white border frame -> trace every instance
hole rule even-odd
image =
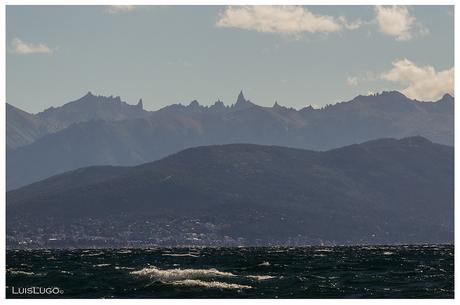
[[[455,5],[455,0],[429,1],[425,0],[387,1],[368,1],[364,0],[338,1],[325,0],[321,1],[289,0],[280,1],[266,0],[236,0],[232,1],[226,0],[134,0],[82,0],[78,1],[72,0],[49,0],[43,1],[35,0],[5,0],[0,11],[0,19],[3,27],[0,38],[2,46],[1,51],[3,59],[0,63],[3,72],[0,81],[0,92],[6,102],[6,34],[6,5],[13,5],[263,5],[292,4],[299,5],[391,5],[395,4],[402,5]],[[29,300],[21,299],[6,299],[7,303],[24,304],[29,304],[33,303],[46,305],[62,303],[81,304],[98,304],[110,302],[118,304],[130,304],[134,302],[138,304],[185,304],[189,305],[214,304],[218,302],[222,304],[228,304],[238,302],[238,304],[257,304],[261,303],[268,304],[282,303],[289,304],[328,304],[337,303],[350,305],[355,304],[386,304],[390,302],[396,304],[454,304],[456,300],[398,299],[379,299],[375,300],[365,299],[360,300],[354,299],[296,299],[292,300],[286,299],[188,299],[120,299],[110,300],[88,299],[83,300],[73,299],[33,299]],[[6,224],[5,213],[5,200],[6,140],[5,136],[6,132],[5,108],[3,105],[0,109],[0,117],[3,121],[0,125],[1,158],[0,167],[2,174],[0,178],[0,191],[3,195],[1,201],[2,207],[0,211],[1,224],[0,229],[0,254],[1,268],[3,275],[0,279],[1,299],[5,300],[6,294],[6,269],[5,228]],[[455,245],[457,240],[460,217],[460,209],[455,207]],[[454,19],[455,29],[455,58],[457,58],[459,25]],[[454,143],[458,143],[460,123],[455,119],[455,138]],[[458,261],[459,253],[455,250],[455,275],[459,274],[460,267]],[[460,281],[455,279],[455,297],[460,290]],[[460,116],[460,107],[455,106],[455,118]],[[460,181],[455,179],[455,189],[460,189]],[[455,148],[455,160],[459,160],[459,151]],[[458,163],[455,161],[455,172],[457,173],[459,168]],[[455,77],[455,90],[460,82]],[[453,198],[457,198],[456,193]]]

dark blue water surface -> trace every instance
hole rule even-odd
[[[122,249],[60,250],[7,250],[7,297],[58,298],[454,298],[454,247],[450,245],[409,245],[402,246],[303,247],[299,248],[178,248]]]

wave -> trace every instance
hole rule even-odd
[[[85,254],[81,254],[81,257],[86,257],[99,256],[104,254],[104,252],[100,252],[92,253],[88,251],[83,253],[85,253]],[[86,254],[87,252],[89,254]]]
[[[43,273],[39,273],[29,272],[20,270],[10,269],[6,269],[7,273],[9,273],[13,275],[32,276],[41,276],[46,275]]]
[[[237,276],[228,272],[223,272],[213,268],[209,269],[179,269],[181,268],[173,269],[160,269],[154,266],[153,266],[130,272],[130,274],[138,276],[142,276],[146,277],[160,281],[165,281],[167,282],[184,280],[191,279],[207,279],[217,277],[233,277]]]
[[[99,264],[93,265],[93,267],[104,267],[111,266],[111,264],[103,263]]]
[[[361,246],[360,249],[363,250],[378,250],[379,248],[380,247],[372,246]]]
[[[330,252],[334,252],[334,249],[332,248],[324,248],[320,249],[317,249],[313,251],[316,252],[328,252],[326,253]]]
[[[132,270],[136,268],[129,267],[119,266],[115,266],[115,269],[118,270]]]
[[[180,257],[199,257],[199,255],[197,255],[190,253],[181,254],[179,253],[175,254],[177,253],[163,253],[162,256]]]
[[[260,266],[270,266],[271,265],[270,262],[266,261],[263,262],[257,265]]]
[[[249,275],[246,277],[254,280],[261,281],[272,279],[275,278],[274,276],[264,275]]]
[[[186,287],[195,286],[208,288],[229,289],[251,289],[252,287],[253,286],[230,283],[229,283],[214,281],[206,281],[191,279],[187,279],[185,280],[174,281],[169,283],[167,284],[169,284],[177,286],[188,286]]]

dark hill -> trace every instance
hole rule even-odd
[[[193,244],[201,245],[258,244],[285,244],[430,243],[453,242],[453,148],[431,142],[421,137],[412,137],[399,140],[383,139],[323,152],[317,152],[282,147],[240,144],[201,147],[188,149],[158,161],[129,168],[95,167],[67,173],[7,193],[8,242],[11,247],[28,238],[35,240],[34,245],[50,245],[49,238],[61,246],[162,245]]]

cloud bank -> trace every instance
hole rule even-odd
[[[25,42],[18,38],[14,38],[12,41],[11,46],[11,52],[18,54],[26,55],[31,54],[52,54],[53,52],[48,46],[42,43],[34,44]]]
[[[387,72],[382,74],[381,78],[385,80],[398,83],[405,87],[402,91],[405,95],[411,98],[421,100],[436,100],[443,96],[445,93],[454,94],[454,67],[441,71],[436,71],[434,67],[429,65],[423,66],[419,66],[405,58],[392,62],[393,68]]]
[[[136,6],[132,5],[112,5],[107,7],[106,7],[105,11],[109,13],[115,14],[120,13],[128,12],[132,11],[136,9]]]
[[[351,76],[347,77],[347,84],[351,86],[357,86],[358,84],[358,77],[354,76]]]
[[[415,17],[411,15],[407,7],[403,6],[376,6],[375,9],[376,16],[376,20],[381,32],[385,34],[393,37],[399,41],[406,41],[411,39],[415,36],[421,34],[426,34],[427,30],[421,24],[417,22]]]
[[[337,32],[346,29],[355,29],[361,26],[361,21],[349,22],[343,17],[336,18],[332,16],[314,14],[307,9],[300,6],[230,6],[219,14],[219,18],[216,24],[218,27],[235,28],[260,32],[270,33],[293,34],[299,34],[304,32],[313,33],[328,33]]]

